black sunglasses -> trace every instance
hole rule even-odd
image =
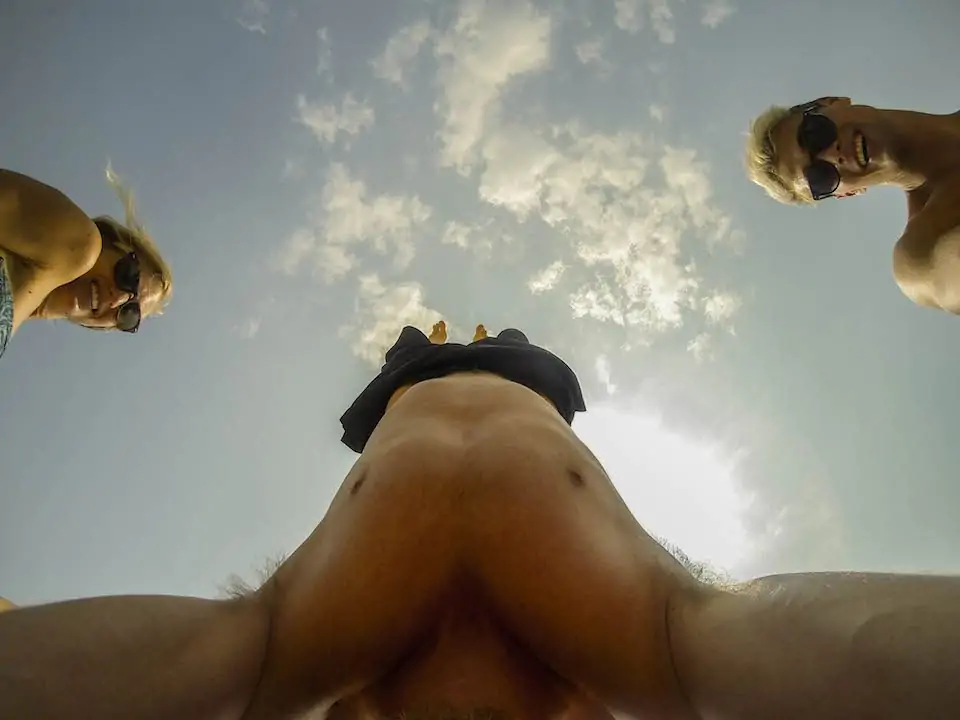
[[[142,317],[140,304],[138,299],[140,282],[140,264],[136,252],[129,252],[115,263],[113,275],[116,287],[123,292],[129,293],[132,297],[117,309],[116,322],[116,328],[122,332],[136,333],[140,325]]]
[[[816,157],[837,142],[838,134],[837,126],[831,119],[818,112],[821,106],[819,102],[814,101],[790,109],[795,112],[801,112],[802,116],[797,133],[797,141],[800,148],[809,154],[811,161],[803,171],[814,200],[819,201],[831,196],[835,193],[841,182],[840,171],[832,162]]]

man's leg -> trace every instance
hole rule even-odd
[[[61,720],[65,718],[88,717],[103,720],[165,720],[172,718],[207,720],[240,720],[254,694],[265,655],[270,619],[265,602],[258,597],[229,601],[163,596],[128,596],[95,598],[22,608],[0,614],[0,718],[27,720]]]
[[[695,707],[705,717],[735,720],[848,720],[852,718],[904,720],[960,718],[960,578],[852,573],[812,573],[769,577],[751,581],[729,591],[705,591],[677,601],[674,607],[671,635],[680,680]]]

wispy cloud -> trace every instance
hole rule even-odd
[[[288,158],[284,160],[281,176],[284,180],[297,180],[302,179],[305,173],[304,162],[302,158]]]
[[[248,319],[236,327],[235,331],[242,339],[251,340],[257,336],[261,328],[262,322],[260,318],[256,317]]]
[[[434,82],[439,166],[457,171],[474,184],[479,206],[443,215],[436,228],[441,243],[488,254],[509,226],[552,239],[554,249],[527,278],[527,289],[534,295],[561,294],[572,316],[613,324],[628,331],[625,346],[643,344],[660,334],[684,328],[691,354],[708,357],[717,334],[730,330],[742,300],[717,277],[709,253],[729,246],[739,234],[728,214],[715,202],[708,166],[694,149],[665,142],[667,107],[648,103],[648,127],[619,131],[594,131],[584,121],[543,120],[543,113],[516,112],[512,94],[550,68],[552,39],[562,20],[530,0],[459,0],[447,23],[413,22],[394,33],[369,67],[376,77],[405,88],[411,83],[416,59],[429,47],[436,62]],[[328,282],[374,269],[366,263],[370,253],[387,256],[395,272],[407,267],[415,252],[413,238],[424,233],[434,212],[417,194],[373,194],[341,164],[334,164],[310,220],[290,236],[278,261],[285,273],[306,270]],[[302,94],[297,100],[299,119],[323,144],[348,143],[375,124],[374,108],[349,93],[338,103],[310,103]],[[614,0],[616,26],[633,34],[647,27],[665,43],[675,40],[670,0]],[[613,68],[604,56],[604,34],[592,27],[582,41],[573,43],[578,61],[586,65]],[[704,17],[719,18],[721,0],[704,0]],[[413,182],[426,170],[419,165],[408,174]],[[321,29],[321,48],[330,40]]]
[[[352,321],[341,328],[341,336],[351,338],[351,348],[355,355],[374,367],[382,365],[384,352],[395,342],[401,328],[406,324],[426,329],[442,318],[440,312],[425,305],[423,287],[417,282],[407,282],[389,286],[383,283],[377,274],[368,274],[359,278],[359,286],[355,306],[355,315]]]
[[[328,29],[322,26],[317,33],[318,46],[317,65],[316,71],[319,76],[329,78],[332,74],[332,49],[330,41]]]
[[[243,28],[251,32],[266,34],[266,21],[270,11],[270,6],[266,0],[244,0],[236,20]]]
[[[435,107],[441,124],[439,136],[441,142],[440,165],[446,167],[453,167],[464,173],[470,173],[478,159],[478,146],[498,117],[502,94],[510,83],[521,77],[543,70],[548,66],[550,54],[551,19],[527,0],[519,0],[509,3],[488,3],[483,0],[464,0],[454,23],[439,34],[435,46],[435,55],[439,65],[438,76],[440,95]]]
[[[345,165],[332,164],[322,191],[318,208],[311,214],[308,224],[295,231],[285,244],[277,260],[279,269],[288,274],[296,273],[305,267],[327,282],[338,280],[360,267],[362,250],[371,251],[389,258],[396,269],[404,269],[415,255],[414,233],[430,219],[432,210],[416,196],[371,195],[363,181],[353,178]]]
[[[665,146],[654,139],[637,133],[593,133],[571,124],[541,131],[508,125],[488,139],[482,149],[486,164],[480,183],[480,196],[488,202],[506,208],[523,221],[536,214],[550,228],[573,239],[571,272],[581,267],[580,285],[569,294],[574,315],[632,327],[649,334],[682,326],[684,316],[708,301],[701,291],[703,277],[693,257],[711,240],[719,241],[729,234],[731,222],[713,202],[707,167],[692,150]],[[717,300],[710,305],[718,322],[731,316],[737,305]],[[531,282],[531,291],[542,292],[558,284],[550,273]]]
[[[613,63],[604,58],[603,51],[604,53],[605,44],[602,38],[596,37],[581,41],[575,47],[575,52],[579,62],[584,65],[596,67],[601,77],[609,77],[612,73],[614,69]]]
[[[333,104],[310,103],[303,94],[297,97],[298,120],[311,130],[318,141],[324,144],[333,144],[339,136],[356,137],[363,131],[372,127],[375,122],[375,114],[373,108],[367,104],[356,100],[351,93],[346,93],[339,107]]]
[[[742,300],[737,294],[729,292],[717,292],[705,298],[703,302],[703,313],[709,324],[716,325],[722,325],[731,320],[742,305]]]
[[[528,287],[531,293],[538,294],[549,291],[554,289],[568,267],[562,260],[556,260],[546,267],[534,274],[528,281]]]
[[[614,395],[617,391],[617,387],[612,380],[612,372],[610,362],[606,356],[602,355],[596,358],[594,367],[597,378],[600,381],[608,395]]]
[[[441,239],[442,244],[453,245],[483,257],[490,257],[496,244],[510,242],[511,238],[503,232],[499,232],[492,217],[485,220],[468,223],[454,220],[446,223]]]
[[[667,44],[675,42],[676,36],[673,24],[673,13],[670,7],[670,0],[614,0],[615,22],[620,29],[631,34],[636,34],[643,30],[648,20],[653,31],[661,42]]]
[[[729,0],[707,0],[704,5],[702,12],[701,20],[702,24],[714,29],[735,12],[735,8]]]
[[[371,61],[371,66],[375,76],[386,81],[402,87],[406,87],[406,75],[412,62],[416,58],[425,42],[429,39],[431,32],[431,26],[425,19],[402,28],[390,37],[383,52]]]

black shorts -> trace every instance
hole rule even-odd
[[[479,371],[492,373],[525,386],[549,399],[567,423],[571,425],[575,414],[586,410],[579,381],[571,368],[550,352],[530,343],[522,332],[511,329],[502,331],[499,335],[465,345],[456,343],[433,344],[417,327],[405,326],[395,344],[385,353],[385,363],[377,377],[372,380],[342,416],[341,423],[344,430],[342,441],[348,448],[360,453],[386,411],[389,400],[397,390],[406,385],[459,372]]]

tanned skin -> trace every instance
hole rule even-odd
[[[917,304],[960,314],[960,113],[937,115],[913,111],[880,109],[864,105],[853,105],[849,98],[826,97],[820,99],[817,112],[830,118],[838,126],[838,141],[817,156],[834,164],[840,170],[841,182],[834,196],[844,198],[861,194],[871,187],[886,184],[902,188],[907,198],[908,220],[893,251],[893,274],[903,293]],[[795,112],[773,128],[770,134],[778,160],[777,171],[784,180],[805,192],[803,170],[811,158],[798,144],[797,131],[802,116]],[[869,160],[865,167],[857,158],[857,144],[865,139]]]
[[[512,720],[769,720],[909,720],[960,716],[960,582],[957,578],[823,574],[768,577],[724,590],[701,584],[640,527],[595,457],[543,396],[494,375],[455,374],[414,384],[394,401],[313,532],[258,591],[231,602],[167,597],[94,598],[0,613],[0,717],[41,720],[83,717],[136,719],[257,720],[310,717],[338,720],[463,716],[487,707]]]

